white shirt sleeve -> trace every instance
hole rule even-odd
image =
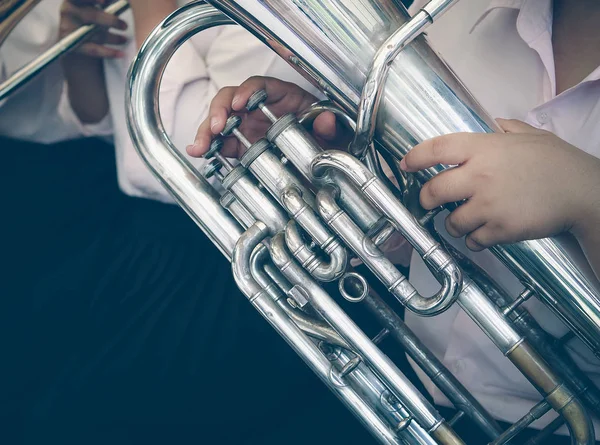
[[[238,27],[226,26],[202,32],[180,47],[169,63],[163,77],[159,97],[159,106],[164,127],[175,146],[199,171],[207,161],[186,156],[185,147],[193,141],[197,128],[207,115],[210,102],[220,88],[230,85],[238,85],[252,75],[268,75],[297,83],[307,89],[313,87],[269,49],[246,31]],[[113,117],[119,184],[123,192],[129,195],[173,203],[172,198],[150,171],[138,155],[129,137],[126,126],[124,111],[124,92],[127,69],[112,66],[107,72]]]
[[[180,151],[185,154],[185,146],[192,142],[195,130],[205,115],[211,98],[208,93],[216,94],[216,87],[211,86],[204,58],[189,40],[181,46],[170,60],[163,75],[159,95],[159,104],[161,119],[166,132]],[[105,66],[114,134],[119,185],[122,191],[131,196],[153,199],[165,202],[173,202],[172,198],[153,175],[137,153],[128,133],[125,111],[125,90],[129,61],[134,60],[137,50],[133,39],[125,49],[126,57],[122,60],[106,60]],[[218,30],[209,30],[205,38],[212,41],[218,34]],[[197,167],[204,161],[188,158]]]
[[[93,125],[83,125],[73,111],[68,100],[66,85],[60,63],[55,62],[48,66],[37,76],[7,98],[0,102],[0,135],[11,138],[42,143],[51,143],[88,136],[106,136],[112,133],[109,117]],[[58,39],[59,10],[62,0],[46,0],[35,7],[14,29],[0,48],[0,80],[6,80],[16,71],[52,46]]]
[[[70,133],[78,135],[82,137],[109,137],[113,134],[112,120],[109,111],[101,121],[91,124],[82,123],[81,121],[72,108],[68,95],[68,86],[65,81],[64,84],[58,106],[58,116]]]

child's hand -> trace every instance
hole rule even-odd
[[[600,198],[600,186],[599,182],[600,160],[576,148],[549,132],[537,129],[517,120],[498,120],[506,134],[454,134],[431,139],[414,148],[401,162],[405,171],[414,172],[439,164],[459,165],[432,178],[421,190],[420,201],[424,209],[432,209],[444,204],[464,200],[467,201],[446,218],[446,227],[449,234],[456,237],[467,235],[466,246],[476,251],[501,243],[509,243],[527,239],[537,239],[568,231],[576,233],[579,227],[587,224],[590,208],[596,208]]]
[[[114,15],[105,13],[98,7],[104,7],[111,2],[107,0],[66,0],[62,3],[60,15],[60,38],[64,37],[68,35],[79,28],[84,25],[99,25],[100,29],[96,31],[91,39],[77,48],[76,53],[82,55],[97,58],[115,58],[123,56],[122,52],[114,48],[109,47],[104,45],[117,45],[126,43],[127,40],[125,36],[109,32],[110,27],[124,31],[127,27],[127,23]]]
[[[245,107],[250,96],[258,90],[263,89],[267,92],[268,98],[265,103],[276,116],[280,117],[287,113],[297,113],[306,109],[318,99],[294,84],[267,77],[252,77],[238,87],[227,87],[220,90],[211,103],[208,116],[198,129],[194,144],[187,147],[187,153],[198,158],[208,151],[212,138],[220,133],[224,128],[226,120],[232,112],[242,116],[242,123],[239,129],[250,141],[254,142],[264,136],[271,123],[259,109],[255,110],[250,113],[246,112]],[[327,141],[334,139],[337,133],[335,116],[331,113],[325,112],[318,116],[313,123],[313,130],[317,136]],[[222,151],[223,155],[230,157],[240,157],[246,149],[233,137],[229,137],[224,140],[225,144]]]

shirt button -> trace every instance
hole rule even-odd
[[[543,125],[544,124],[548,123],[549,119],[549,116],[547,112],[539,112],[536,117],[537,117],[538,122]]]

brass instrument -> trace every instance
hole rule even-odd
[[[552,409],[561,415],[540,434],[549,434],[566,422],[574,444],[593,444],[595,432],[588,412],[599,413],[599,391],[519,304],[533,296],[544,302],[598,355],[600,348],[600,297],[595,280],[583,274],[556,239],[542,239],[492,249],[525,285],[522,295],[513,302],[483,273],[439,239],[430,222],[432,214],[413,216],[399,196],[408,196],[406,178],[398,177],[402,190],[394,190],[380,169],[378,153],[393,167],[419,141],[450,132],[493,132],[497,127],[430,47],[421,32],[451,5],[453,0],[432,0],[411,19],[397,0],[211,0],[187,5],[165,20],[147,39],[130,71],[127,103],[130,134],[140,155],[165,187],[232,264],[235,281],[251,303],[379,442],[389,444],[463,444],[451,425],[465,414],[487,434],[492,444],[504,444],[538,418]],[[226,191],[221,196],[177,150],[163,129],[157,107],[160,78],[170,57],[183,42],[205,28],[236,23],[245,27],[311,79],[332,100],[314,105],[301,116],[275,116],[264,103],[266,93],[258,91],[249,101],[248,110],[260,109],[273,123],[265,138],[251,145],[239,130],[239,117],[229,118],[223,134],[236,136],[248,149],[235,168],[221,154],[218,139],[210,148],[205,176],[217,176]],[[543,400],[505,432],[496,422],[406,326],[398,315],[378,296],[371,292],[365,278],[348,268],[348,257],[357,256],[407,309],[423,316],[431,316],[457,303],[540,392]],[[445,393],[460,413],[447,422],[376,345],[386,334],[394,338]],[[378,248],[396,230],[410,242],[440,282],[440,289],[434,296],[422,296]],[[324,110],[331,110],[355,127],[355,137],[348,152],[322,149],[302,125]],[[338,280],[341,295],[349,301],[363,304],[380,319],[384,329],[375,339],[368,338],[318,282]],[[421,173],[417,179],[422,183],[447,167],[441,165]]]
[[[0,83],[0,100],[4,99],[38,75],[43,69],[63,55],[75,49],[94,33],[98,29],[98,25],[85,25],[63,38],[46,51],[11,75],[8,79]],[[5,2],[7,7],[3,9],[4,5],[0,5],[0,46],[21,19],[22,20],[41,0],[17,0]],[[129,8],[127,0],[118,0],[105,8],[105,13],[119,15]]]

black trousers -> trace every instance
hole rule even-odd
[[[162,444],[166,443],[281,444],[373,444],[369,435],[243,298],[232,280],[230,266],[179,207],[126,197],[118,191],[112,147],[95,140],[75,141],[49,146],[0,140],[0,146],[7,159],[1,180],[5,209],[1,227],[4,263],[0,292],[3,361],[0,400],[0,442],[19,444]],[[414,382],[420,386],[402,351],[388,340],[382,346]],[[358,306],[345,307],[370,335],[377,334],[377,326]],[[487,443],[467,422],[457,426],[468,444]]]
[[[298,432],[325,416],[338,437],[363,438],[363,444],[371,439],[243,297],[232,279],[230,266],[179,207],[126,197],[118,191],[112,147],[95,140],[76,141],[49,146],[1,140],[0,146],[8,158],[1,185],[5,198],[1,230],[5,272],[0,284],[2,324],[3,376],[0,397],[1,443],[96,444],[224,443],[229,444],[293,443]]]

